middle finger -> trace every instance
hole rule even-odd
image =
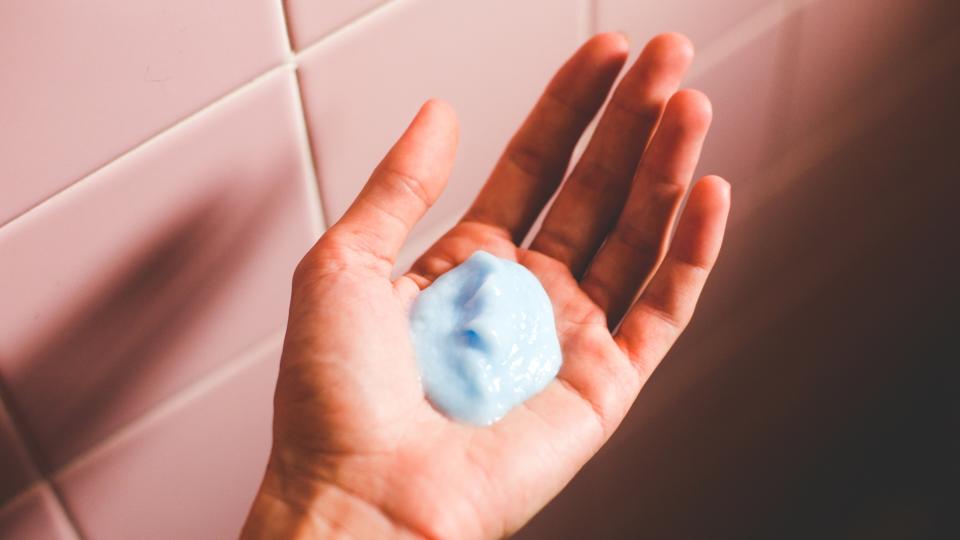
[[[656,127],[666,102],[677,89],[693,55],[692,45],[684,36],[677,34],[663,34],[652,39],[617,87],[584,153],[546,216],[542,227],[531,244],[531,248],[565,263],[576,277],[580,277],[596,251],[615,223],[629,192],[632,178],[648,141]]]

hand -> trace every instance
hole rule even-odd
[[[692,56],[692,47],[684,37],[670,34],[654,37],[618,85],[584,153],[559,193],[529,248],[518,247],[561,182],[575,144],[604,101],[627,56],[627,41],[616,33],[592,38],[561,68],[507,148],[475,202],[463,218],[398,279],[390,281],[395,257],[411,228],[439,196],[454,161],[457,131],[453,110],[439,101],[426,103],[340,221],[330,228],[297,267],[275,401],[274,441],[268,469],[243,534],[250,538],[341,534],[360,537],[405,536],[451,538],[497,538],[517,530],[562,489],[617,428],[645,382],[686,325],[720,246],[729,204],[729,185],[717,176],[701,179],[693,188],[671,244],[668,238],[691,179],[712,113],[707,98],[696,91],[676,90]],[[424,397],[408,330],[408,308],[419,290],[479,249],[522,263],[538,277],[552,300],[564,363],[555,382],[489,427],[468,426],[442,416]]]

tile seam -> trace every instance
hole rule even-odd
[[[298,57],[312,50],[322,46],[331,40],[336,40],[344,33],[365,23],[368,18],[378,16],[381,11],[392,9],[390,6],[418,0],[386,0],[356,15],[334,28],[322,34],[309,43],[297,49],[293,44],[293,36],[291,31],[290,37],[291,45],[294,56]]]
[[[293,46],[290,26],[290,22],[285,5],[285,0],[275,0],[275,4],[279,11],[279,15],[282,26],[284,42],[284,54],[286,63],[292,63],[292,56]]]
[[[51,484],[56,484],[55,478],[69,474],[94,460],[105,453],[138,435],[165,418],[181,409],[242,371],[255,365],[260,361],[272,361],[272,358],[261,358],[261,356],[282,344],[285,329],[281,328],[270,333],[251,344],[222,365],[178,390],[132,420],[111,433],[52,472],[48,476]]]
[[[47,478],[41,477],[30,484],[19,493],[1,506],[0,507],[0,516],[10,509],[39,494],[45,489],[52,493],[58,508],[63,514],[69,527],[71,535],[68,540],[83,540],[83,537],[65,507],[59,499],[53,485]]]
[[[4,508],[46,486],[76,540],[85,540],[78,521],[54,479],[62,471],[83,460],[87,456],[95,455],[98,449],[111,447],[121,440],[125,433],[139,433],[150,421],[155,410],[155,416],[162,417],[170,410],[175,410],[235,373],[253,363],[253,360],[243,361],[246,354],[254,357],[264,342],[273,343],[278,334],[274,332],[262,341],[249,346],[234,359],[163,400],[155,406],[105,438],[57,470],[45,473],[38,461],[38,453],[31,443],[10,405],[11,400],[5,388],[0,383],[0,405],[7,413],[16,442],[26,455],[30,469],[28,473],[36,479],[5,504]],[[115,166],[118,161],[125,161],[148,147],[206,116],[222,104],[236,99],[260,85],[285,69],[290,69],[296,85],[295,70],[291,68],[293,57],[285,18],[280,18],[283,23],[286,48],[283,63],[268,68],[180,118],[63,187],[0,224],[1,229],[28,218],[42,207],[59,198]],[[299,122],[303,117],[298,90],[296,96]],[[311,224],[315,230],[320,216],[311,214]],[[313,176],[312,166],[307,169],[308,177]]]
[[[273,66],[197,109],[157,132],[65,186],[0,224],[0,230],[27,219],[51,201],[62,197],[67,193],[86,183],[104,173],[116,167],[117,162],[124,162],[138,155],[147,148],[155,144],[157,140],[162,140],[203,119],[213,110],[217,109],[227,103],[233,101],[262,85],[273,76],[286,69],[290,69],[291,64],[285,61]]]
[[[27,217],[40,207],[78,185],[87,181],[120,160],[124,160],[163,137],[209,114],[210,110],[222,103],[234,100],[246,90],[254,88],[285,68],[292,67],[298,116],[298,141],[303,159],[307,161],[307,179],[317,215],[313,215],[315,228],[322,227],[324,220],[312,146],[310,142],[297,68],[301,56],[321,47],[326,42],[384,10],[385,6],[406,0],[393,0],[379,5],[351,20],[297,52],[293,49],[287,22],[284,17],[287,49],[284,63],[270,68],[163,129],[99,167],[5,222],[0,224],[2,228]],[[38,473],[36,480],[2,506],[6,508],[45,485],[50,489],[76,538],[83,538],[77,522],[52,478],[82,465],[100,454],[142,432],[157,421],[176,411],[244,369],[256,364],[257,352],[262,352],[282,341],[282,331],[276,331],[248,347],[235,358],[178,391],[49,475]],[[708,70],[765,31],[816,0],[787,0],[774,4],[778,7],[760,12],[765,17],[752,16],[738,24],[707,47],[702,56],[707,58],[694,73],[694,77]],[[588,33],[595,31],[596,11],[596,0],[588,0]],[[22,446],[24,438],[19,425],[14,425],[15,434]],[[27,452],[35,471],[39,471],[33,452]],[[728,34],[747,35],[731,39]],[[11,413],[11,423],[16,422]]]
[[[76,539],[79,540],[84,540],[85,536],[83,533],[78,520],[71,509],[67,504],[63,495],[52,479],[44,475],[46,485],[68,524]]]
[[[578,39],[581,43],[586,41],[595,33],[594,26],[594,10],[595,6],[593,0],[581,0],[578,4],[579,10],[577,30]]]
[[[599,0],[588,0],[588,37],[598,33],[598,14],[599,6],[598,4]]]
[[[297,136],[300,156],[306,171],[307,190],[311,199],[311,223],[315,237],[319,237],[331,224],[327,221],[329,213],[327,212],[321,195],[315,157],[300,84],[299,70],[293,69],[293,91],[295,95],[295,104],[297,111]]]
[[[768,4],[756,12],[743,19],[712,41],[700,51],[697,52],[696,59],[687,76],[687,80],[695,80],[755,40],[767,31],[788,18],[810,0],[802,0],[798,3],[794,0],[779,0]]]
[[[21,458],[26,457],[27,476],[34,480],[21,489],[21,493],[33,487],[34,484],[45,479],[39,461],[39,453],[36,449],[36,444],[28,434],[17,412],[14,400],[5,381],[0,380],[0,408],[6,414],[9,424],[9,429],[16,445],[15,453]],[[17,499],[19,493],[10,499]]]
[[[874,103],[863,106],[857,111],[833,121],[829,128],[820,132],[824,137],[804,137],[804,146],[768,167],[757,177],[774,178],[779,173],[787,172],[784,180],[774,185],[772,191],[749,205],[739,218],[730,222],[727,227],[748,226],[758,210],[768,204],[771,199],[789,183],[801,177],[829,155],[829,148],[838,143],[846,142],[875,125],[891,107],[901,107],[931,84],[935,84],[938,76],[946,71],[960,67],[960,61],[949,53],[960,46],[960,32],[953,32],[930,42],[918,56],[937,56],[927,64],[914,68],[900,80],[913,81],[893,90]],[[731,325],[722,323],[727,320],[722,318],[721,323],[700,338],[699,343],[704,350],[709,350],[721,356],[733,354],[744,345],[743,337],[729,337],[739,335]],[[768,310],[764,311],[762,302],[752,302],[737,309],[747,316],[754,333],[766,331],[770,318]],[[703,372],[689,383],[689,388],[694,388],[714,371]],[[828,139],[829,144],[823,142],[817,143],[821,139]],[[821,289],[821,280],[815,286]],[[790,302],[797,303],[791,297]]]
[[[299,149],[299,155],[306,174],[305,182],[307,191],[311,200],[311,233],[317,238],[328,226],[322,198],[320,192],[316,166],[316,159],[313,152],[300,83],[300,77],[294,49],[290,18],[288,11],[283,0],[277,0],[281,18],[283,22],[286,46],[285,55],[285,63],[292,66],[293,89],[297,120],[297,142]]]
[[[308,161],[308,180],[316,202],[322,205],[316,174],[315,161],[310,143],[297,68],[303,57],[319,49],[370,19],[411,0],[388,0],[364,12],[316,40],[299,51],[294,51],[283,1],[277,1],[283,15],[284,33],[287,43],[283,64],[273,66],[242,83],[164,128],[85,175],[1,224],[0,229],[25,219],[52,201],[114,167],[116,163],[124,161],[164,138],[205,117],[222,104],[235,100],[285,69],[291,69],[295,78],[296,101],[301,125],[300,142],[307,152],[303,157]],[[282,330],[271,334],[245,349],[233,359],[173,394],[113,433],[51,474],[37,473],[37,480],[8,502],[5,506],[44,483],[48,485],[78,538],[82,538],[79,528],[51,478],[80,466],[102,452],[138,433],[168,413],[176,410],[237,372],[255,363],[251,358],[265,347],[282,341]],[[739,23],[712,43],[701,56],[707,58],[695,72],[694,77],[709,69],[766,30],[805,6],[819,0],[784,0],[770,5],[759,13]],[[588,0],[588,31],[595,31],[597,6],[595,0]],[[22,429],[17,424],[13,428],[20,444],[25,443]],[[35,471],[40,471],[34,454],[27,451]],[[322,224],[325,217],[318,207],[319,216],[312,216]]]
[[[792,181],[814,167],[830,154],[832,148],[849,141],[882,119],[885,113],[903,105],[924,88],[936,82],[938,76],[944,72],[960,67],[960,60],[950,53],[960,47],[960,32],[948,32],[926,44],[916,56],[927,60],[910,64],[907,72],[895,80],[900,83],[883,86],[868,98],[855,101],[856,107],[848,108],[844,114],[832,118],[829,126],[816,131],[816,137],[811,133],[804,135],[792,146],[792,150],[765,168],[757,177],[770,178],[784,178],[778,182],[769,184],[769,189],[750,203],[745,212],[734,223],[747,220],[759,208],[764,206]]]
[[[217,368],[186,385],[120,427],[55,470],[44,473],[37,460],[38,453],[29,445],[23,429],[8,404],[9,398],[3,396],[2,404],[8,414],[18,443],[25,449],[35,479],[7,502],[0,507],[0,511],[42,484],[47,485],[77,539],[84,540],[81,527],[56,482],[57,477],[81,467],[103,453],[134,437],[170,414],[180,409],[238,373],[256,364],[258,360],[269,361],[258,356],[282,344],[286,327],[270,332],[260,339],[250,344]],[[0,384],[0,394],[5,393],[5,388]]]
[[[225,102],[235,99],[237,95],[260,84],[271,75],[287,66],[299,66],[302,58],[316,50],[321,49],[329,42],[374,17],[399,5],[418,0],[388,0],[357,16],[323,37],[298,51],[293,49],[285,17],[283,22],[288,43],[288,49],[282,62],[263,71],[192,112],[187,114],[134,146],[122,152],[88,173],[33,204],[0,224],[0,229],[22,220],[50,201],[61,196],[65,192],[112,167],[115,162],[126,159],[170,132],[179,130],[184,125],[206,115],[210,110]],[[785,0],[781,3],[771,4],[789,6],[786,13],[774,20],[773,24],[806,5],[821,0]],[[699,68],[695,67],[693,75],[698,75],[726,57],[718,54],[718,57],[702,62]],[[740,23],[705,49],[705,54],[714,49],[714,45],[729,34],[739,31],[744,23]],[[591,29],[596,32],[596,0],[591,0]],[[732,51],[748,42],[750,38],[738,40]]]
[[[45,473],[40,460],[41,455],[36,442],[27,430],[16,409],[14,401],[4,382],[0,380],[0,406],[6,412],[12,434],[16,439],[15,443],[26,457],[26,464],[29,468],[28,475],[33,477],[34,481],[22,489],[11,501],[27,494],[46,483],[55,502],[76,539],[83,540],[83,536],[77,520],[54,485],[49,475]],[[10,505],[9,501],[4,508]]]
[[[0,517],[9,508],[21,503],[32,495],[45,484],[49,484],[49,481],[44,477],[39,477],[31,482],[16,494],[1,505],[0,506]]]

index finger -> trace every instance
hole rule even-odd
[[[479,222],[506,230],[516,244],[520,242],[562,180],[574,148],[582,133],[602,105],[627,56],[628,46],[626,39],[616,32],[597,35],[585,43],[557,72],[523,124],[511,140],[477,198],[462,220]]]

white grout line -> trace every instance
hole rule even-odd
[[[732,221],[727,225],[749,227],[757,211],[779,197],[791,185],[856,137],[872,129],[896,108],[907,106],[929,86],[936,83],[946,71],[960,67],[960,62],[953,52],[960,48],[960,32],[954,32],[915,55],[928,60],[919,65],[912,64],[897,79],[897,84],[886,87],[865,102],[858,102],[845,114],[832,118],[829,124],[818,130],[816,138],[808,135],[798,147],[767,169],[768,173],[757,176],[776,181],[765,184],[762,196],[750,201],[749,205],[736,221]],[[800,296],[809,297],[808,293],[799,296],[789,292],[786,299],[779,299],[773,307],[766,297],[755,298],[738,307],[740,315],[737,325],[753,328],[753,334],[763,330],[768,323],[776,319],[770,316],[772,308],[783,312],[804,299]],[[722,320],[700,338],[700,345],[720,356],[732,354],[742,346],[745,338],[729,326],[730,320]],[[809,283],[814,289],[821,287],[826,280],[822,272],[806,272]],[[697,381],[708,377],[713,371],[699,373]],[[802,290],[794,287],[792,292]]]
[[[167,126],[160,130],[67,185],[4,222],[0,222],[0,229],[20,221],[35,212],[37,208],[44,206],[50,201],[59,198],[66,192],[107,170],[112,169],[118,161],[122,163],[159,139],[165,138],[182,130],[184,125],[189,125],[206,114],[210,109],[215,109],[225,102],[230,101],[254,88],[275,73],[291,66],[296,69],[301,57],[313,50],[320,48],[346,31],[361,24],[368,19],[393,8],[394,5],[414,0],[388,0],[366,11],[327,34],[298,52],[294,51],[290,34],[281,0],[277,0],[276,4],[281,11],[286,45],[283,62],[262,72]],[[318,219],[323,224],[322,212]],[[315,175],[315,170],[312,166],[309,170]],[[318,188],[315,181],[313,190]],[[300,95],[299,86],[296,94]],[[302,101],[299,109],[303,110]]]
[[[64,521],[71,535],[65,540],[83,540],[78,523],[67,507],[57,489],[48,478],[41,476],[24,488],[12,498],[5,502],[0,508],[0,522],[5,518],[5,514],[19,510],[18,506],[22,505],[40,493],[45,492],[52,498]]]
[[[156,133],[70,184],[35,204],[28,209],[0,224],[0,229],[23,219],[48,202],[103,171],[114,167],[116,162],[122,162],[157,140],[177,132],[222,103],[233,99],[261,83],[275,72],[291,65],[297,66],[303,57],[334,42],[368,20],[385,14],[405,3],[417,0],[388,0],[361,14],[299,51],[292,50],[292,42],[284,14],[285,35],[287,39],[287,50],[284,55],[284,62],[263,72]],[[698,55],[699,61],[690,72],[692,77],[705,71],[770,27],[804,6],[822,0],[784,0],[769,5],[734,27]],[[590,0],[590,29],[596,32],[596,0]],[[277,1],[278,9],[283,10],[282,1]]]
[[[362,13],[301,49],[294,52],[295,61],[299,63],[302,58],[311,54],[317,50],[321,50],[352,34],[355,29],[368,22],[369,20],[384,16],[398,9],[404,5],[419,0],[387,0]]]
[[[310,139],[308,126],[301,91],[289,21],[282,0],[276,0],[283,26],[285,42],[285,62],[293,68],[293,89],[297,120],[297,138],[302,167],[306,173],[307,191],[311,200],[310,224],[313,235],[318,238],[326,228],[326,223],[316,170],[316,161]]]
[[[309,133],[299,80],[296,70],[294,71],[293,91],[295,95],[295,105],[297,109],[297,138],[303,167],[306,173],[307,190],[311,199],[311,213],[310,213],[312,232],[317,238],[330,226],[326,221],[326,213],[323,209],[323,203],[320,192],[315,159]]]
[[[263,72],[156,133],[104,164],[0,225],[0,229],[24,219],[49,202],[104,171],[115,167],[117,162],[122,163],[158,139],[171,136],[205,115],[225,102],[230,101],[254,88],[275,73],[289,66],[297,66],[303,57],[336,41],[366,21],[385,14],[412,0],[389,0],[372,8],[299,51],[293,51],[288,30],[286,33],[288,46],[284,56],[284,62]],[[691,71],[691,76],[695,77],[719,62],[773,25],[779,22],[801,7],[820,0],[786,0],[767,6],[733,28],[698,55],[699,60]],[[595,26],[595,0],[591,0],[591,24]],[[277,2],[281,10],[283,2]],[[315,190],[319,186],[314,181]]]
[[[26,432],[24,427],[20,423],[19,418],[15,417],[7,402],[13,401],[5,386],[0,383],[0,407],[6,415],[8,422],[8,427],[15,440],[11,442],[16,446],[14,450],[27,469],[28,476],[33,477],[34,482],[25,487],[17,496],[0,507],[0,512],[13,506],[14,502],[20,500],[21,496],[26,497],[46,484],[51,495],[62,513],[75,539],[82,539],[79,526],[77,521],[69,509],[60,493],[43,472],[38,461],[38,452],[34,441]]]
[[[175,136],[204,118],[212,111],[216,110],[228,103],[248,94],[280,72],[291,69],[290,64],[284,63],[273,67],[242,84],[234,89],[151,136],[88,174],[82,177],[4,223],[0,224],[1,229],[26,219],[51,202],[60,198],[99,176],[136,157],[148,147],[159,141]]]
[[[28,486],[15,496],[4,504],[0,509],[0,522],[5,518],[5,514],[19,510],[18,506],[25,504],[32,498],[45,492],[54,499],[65,520],[69,530],[69,536],[64,540],[82,540],[79,530],[68,512],[59,499],[59,497],[51,483],[45,479],[39,479]],[[58,527],[58,531],[62,532]]]
[[[340,36],[365,23],[368,19],[378,16],[381,12],[393,10],[396,4],[400,4],[417,0],[385,0],[365,11],[360,13],[353,18],[347,21],[336,28],[322,35],[317,39],[298,50],[294,50],[294,56],[298,58],[317,48],[321,48],[331,42],[341,38]]]
[[[578,34],[579,41],[583,42],[587,40],[596,32],[595,13],[595,0],[581,0],[579,5],[580,11],[578,19],[579,23]]]
[[[81,454],[55,472],[42,475],[34,456],[28,452],[28,462],[38,480],[23,490],[0,509],[10,508],[15,502],[32,495],[39,489],[47,489],[59,507],[75,540],[84,540],[78,522],[52,479],[63,472],[78,467],[142,431],[157,421],[253,363],[269,347],[282,343],[283,333],[282,329],[249,347],[236,358],[177,392]],[[310,217],[312,232],[318,235],[322,232],[323,219],[319,204],[319,195],[308,141],[305,139],[306,129],[292,50],[288,36],[284,63],[266,70],[161,130],[99,167],[5,222],[0,224],[0,228],[22,221],[43,207],[102,174],[136,156],[154,143],[176,135],[224,104],[239,99],[284,70],[289,70],[298,114],[298,144],[309,190],[315,201]],[[12,425],[21,446],[26,439],[18,426]],[[281,18],[286,36],[286,20]],[[276,3],[282,8],[280,0]]]
[[[883,85],[875,86],[872,92],[861,94],[860,98],[852,100],[814,134],[803,135],[800,140],[789,147],[788,151],[756,177],[765,179],[764,190],[759,190],[733,223],[748,221],[757,209],[766,205],[790,185],[831,155],[836,148],[852,140],[882,120],[885,115],[908,102],[923,89],[936,82],[943,73],[960,66],[960,61],[954,52],[960,49],[960,31],[948,32],[913,56],[919,60],[903,65],[903,72]]]
[[[281,347],[286,329],[281,329],[271,333],[248,347],[236,357],[189,384],[105,438],[73,459],[48,476],[52,478],[71,473],[148,429],[201,396],[208,393],[237,374],[254,365],[259,361],[275,361],[274,357],[263,357],[268,353]]]
[[[59,489],[50,478],[46,477],[41,489],[45,488],[53,498],[62,514],[75,540],[84,540],[85,536],[82,534],[79,521],[66,503],[65,499]]]
[[[18,418],[15,417],[8,402],[13,400],[6,386],[0,380],[0,414],[5,415],[7,419],[7,425],[10,432],[14,439],[12,443],[14,446],[13,453],[16,457],[17,461],[23,462],[27,468],[26,475],[31,478],[42,478],[41,470],[34,454],[31,450],[31,443],[25,435],[23,427]]]
[[[280,20],[283,27],[284,46],[285,63],[293,63],[293,45],[290,30],[290,26],[283,0],[274,0],[278,11]]]
[[[0,520],[1,522],[5,514],[15,507],[36,494],[44,485],[48,483],[46,479],[41,477],[29,484],[13,497],[6,501],[0,508]]]
[[[278,0],[277,5],[281,12],[287,44],[283,64],[272,67],[163,129],[64,188],[0,225],[4,227],[27,218],[42,207],[102,173],[124,163],[158,140],[174,136],[223,104],[248,93],[277,73],[286,70],[293,70],[295,96],[299,114],[299,142],[310,191],[316,203],[311,224],[318,235],[322,231],[324,219],[312,148],[310,142],[300,89],[296,76],[296,68],[303,57],[349,35],[353,29],[371,19],[382,16],[406,2],[416,0],[391,0],[381,3],[330,32],[299,51],[294,51],[282,2]],[[239,356],[179,391],[104,439],[49,476],[68,473],[134,436],[256,362],[262,354],[282,343],[283,334],[280,330],[257,342]],[[765,7],[732,28],[703,51],[692,71],[693,78],[703,73],[772,27],[807,5],[820,0],[784,0]],[[79,529],[56,490],[43,478],[6,503],[6,508],[44,486],[50,488],[59,503],[76,535],[80,538]],[[587,37],[596,31],[596,0],[585,0],[580,31]]]
[[[697,53],[695,61],[688,74],[687,79],[694,80],[742,48],[748,45],[769,30],[792,15],[811,0],[784,0],[768,4],[734,26]]]

